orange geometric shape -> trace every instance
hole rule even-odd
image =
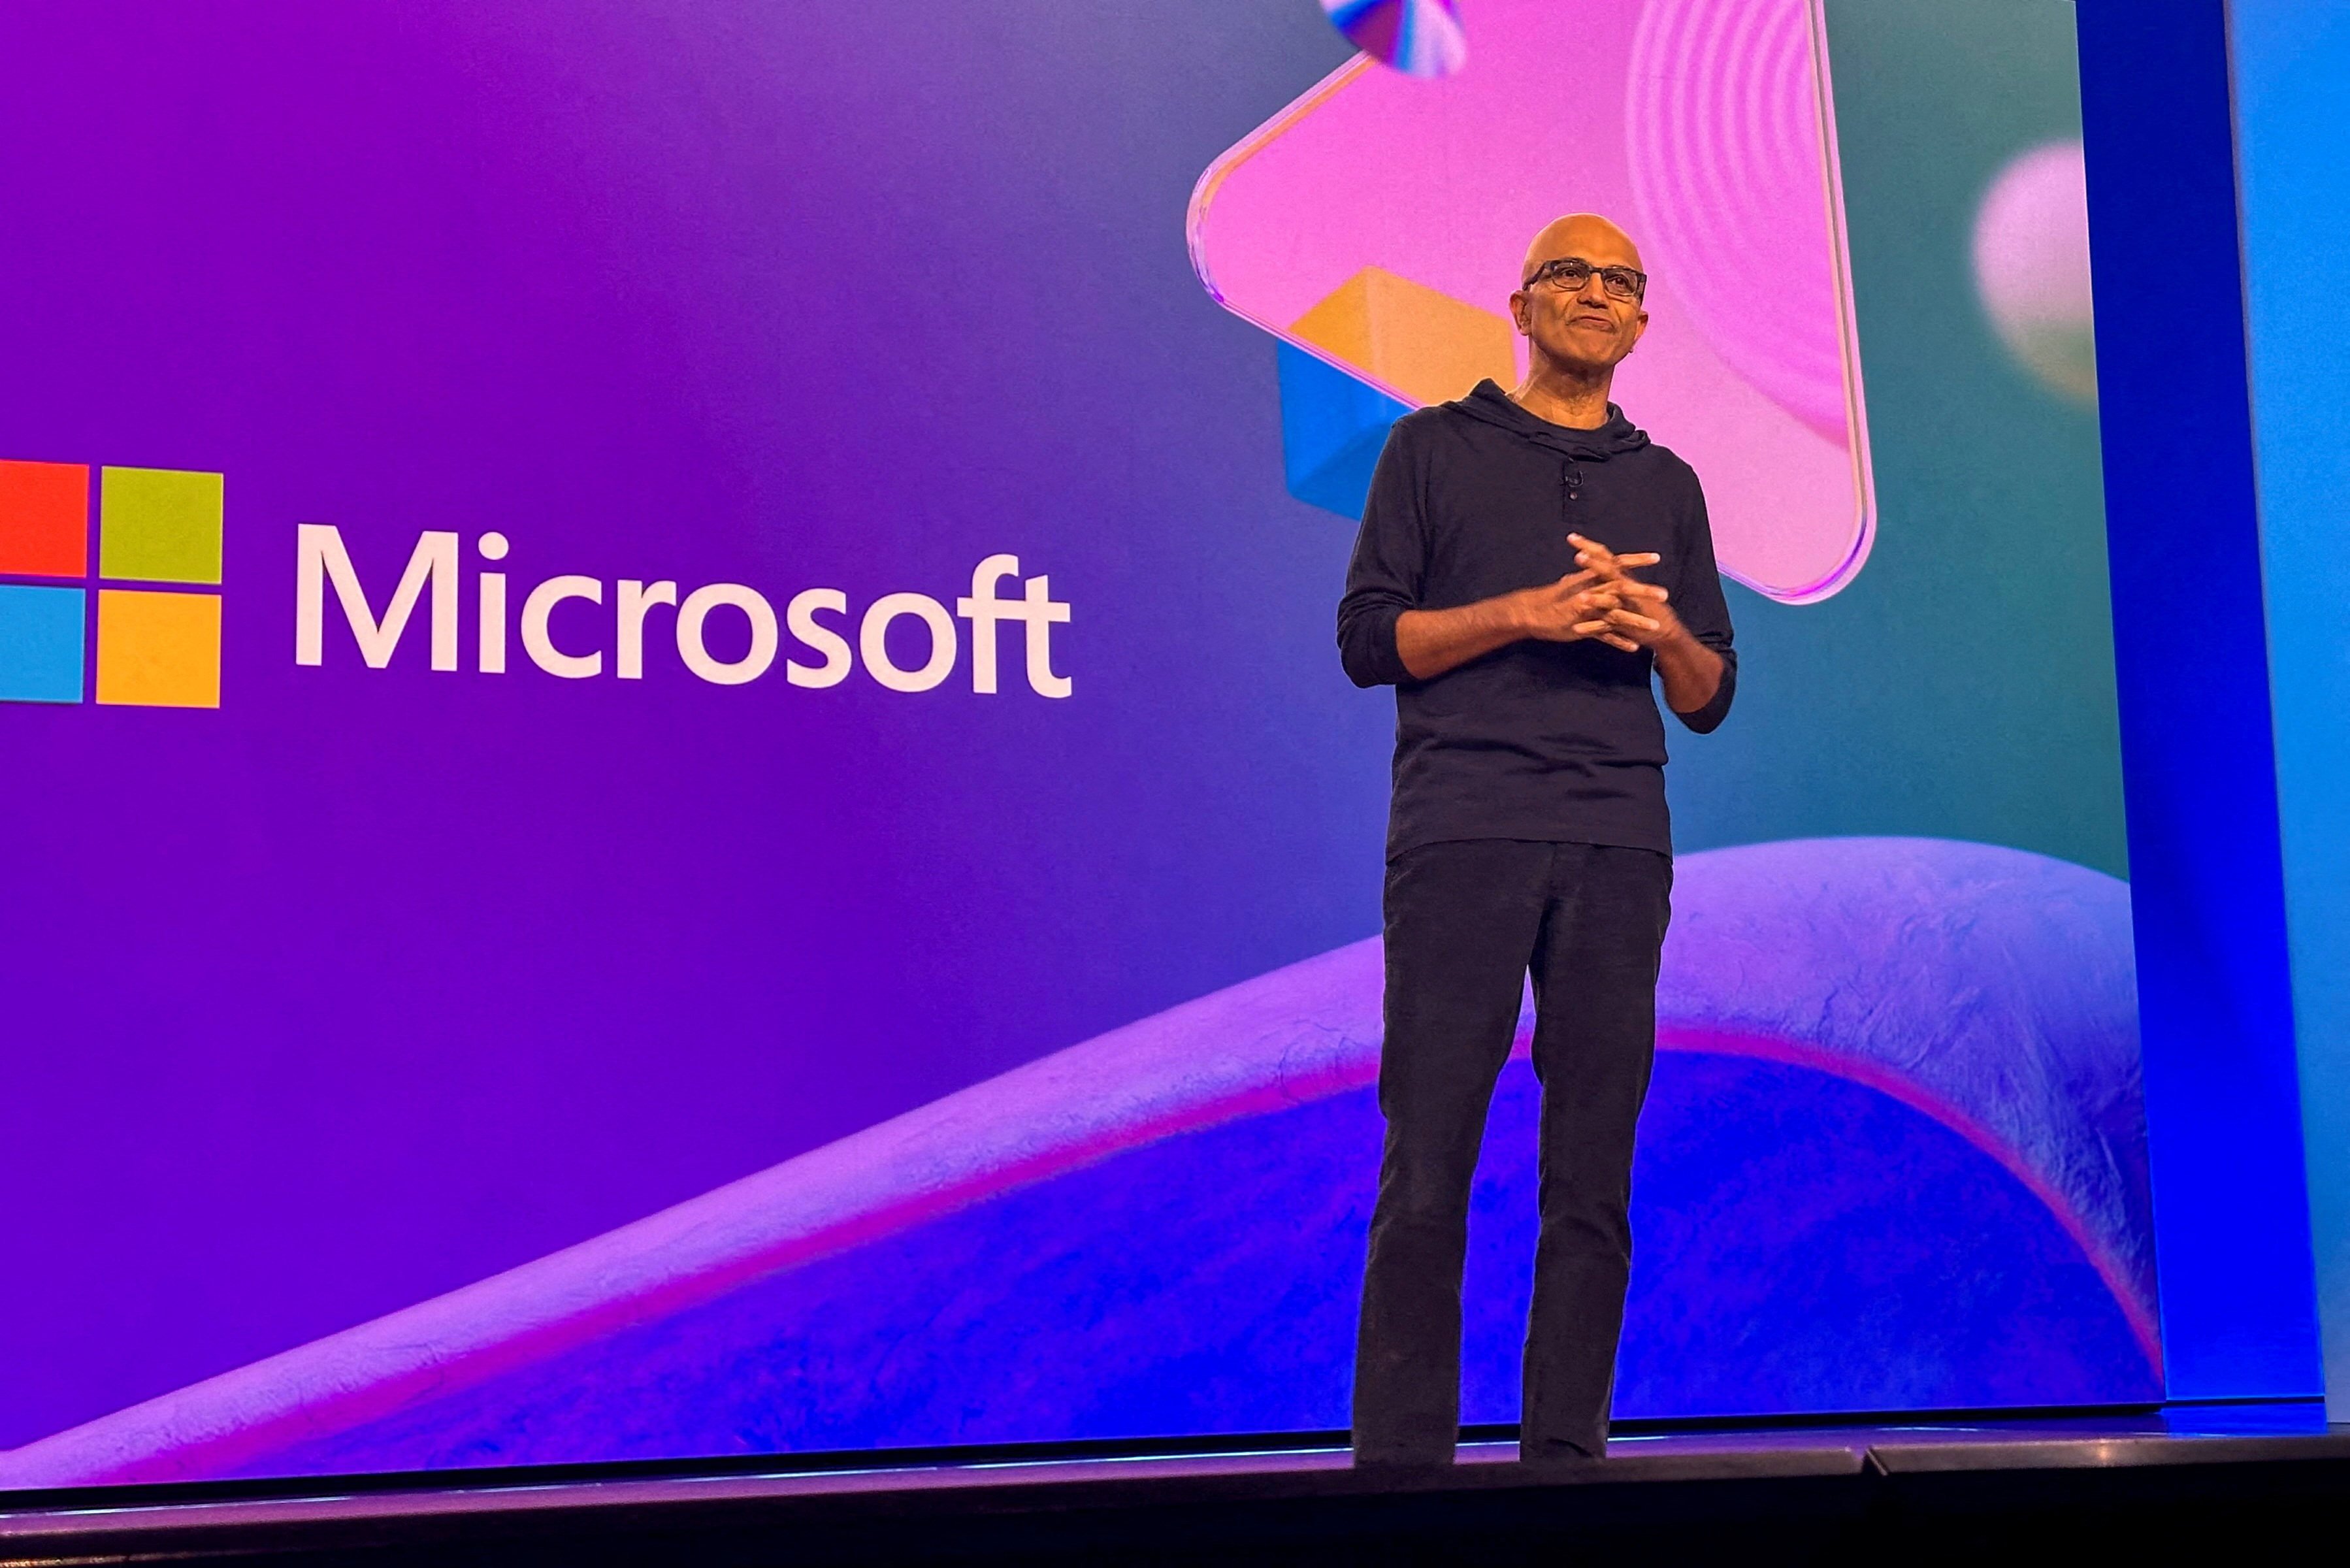
[[[0,462],[0,574],[50,577],[81,577],[87,571],[89,470],[85,464],[6,461]]]
[[[1515,380],[1513,327],[1505,318],[1373,265],[1361,269],[1292,323],[1291,332],[1373,381],[1424,406],[1457,399],[1488,378],[1506,387]]]
[[[220,704],[221,599],[218,595],[101,588],[99,597],[96,699],[101,704],[216,709]]]

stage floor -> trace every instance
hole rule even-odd
[[[2145,1531],[2162,1542],[2212,1529],[2238,1545],[2313,1511],[2336,1517],[2350,1499],[2350,1428],[2328,1428],[2315,1404],[2271,1404],[2102,1414],[1633,1431],[1614,1438],[1606,1462],[1563,1471],[1518,1467],[1513,1441],[1467,1442],[1452,1470],[1405,1479],[1356,1474],[1334,1438],[1203,1449],[953,1457],[832,1456],[727,1463],[732,1473],[494,1472],[0,1496],[0,1562],[12,1565],[117,1560],[455,1562],[1215,1561],[1440,1561],[1473,1543],[1507,1548],[1572,1540],[1739,1550],[1748,1559],[1821,1561],[1864,1557],[1895,1542],[1929,1556],[2019,1530]]]

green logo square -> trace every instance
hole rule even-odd
[[[221,473],[108,466],[101,471],[99,575],[109,578],[218,586],[222,578],[224,477]]]

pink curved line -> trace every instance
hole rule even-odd
[[[1870,443],[1866,420],[1863,360],[1858,348],[1849,242],[1825,9],[1820,0],[1811,0],[1808,11],[1821,144],[1835,286],[1835,293],[1846,371],[1847,445],[1856,493],[1862,499],[1859,532],[1843,567],[1784,598],[1793,605],[1818,602],[1857,576],[1871,552],[1877,525]]]
[[[1745,1057],[1808,1068],[1875,1090],[1946,1127],[2002,1166],[2042,1202],[2088,1259],[2123,1313],[2151,1369],[2158,1378],[2164,1370],[2158,1327],[2153,1308],[2139,1299],[2132,1271],[2085,1226],[2064,1198],[2026,1163],[2012,1145],[1952,1102],[1870,1060],[1830,1053],[1803,1042],[1710,1028],[1676,1025],[1659,1022],[1658,1049]]]
[[[1215,279],[1205,251],[1204,232],[1213,202],[1222,184],[1233,173],[1357,77],[1376,67],[1369,55],[1357,54],[1333,70],[1209,165],[1197,181],[1187,206],[1185,227],[1188,252],[1196,275],[1212,300],[1259,327],[1286,339],[1284,328],[1234,307]]]
[[[629,1325],[711,1300],[756,1278],[816,1261],[1129,1149],[1241,1117],[1323,1099],[1377,1075],[1378,945],[1373,938],[1102,1035],[589,1241],[445,1294],[0,1455],[0,1489],[213,1478],[307,1438],[348,1429],[421,1397],[471,1386]]]
[[[179,1409],[203,1390],[216,1406],[256,1410],[188,1438],[140,1422],[149,1444],[123,1444],[121,1427],[145,1405],[0,1456],[0,1488],[145,1483],[217,1477],[307,1438],[349,1429],[424,1397],[477,1385],[604,1336],[718,1298],[757,1279],[835,1256],[980,1203],[1153,1143],[1361,1086],[1377,1074],[1375,1061],[1369,1074],[1327,1074],[1304,1084],[1265,1085],[1220,1100],[1170,1106],[1167,1112],[858,1210],[787,1238],[601,1298],[558,1316],[530,1315],[526,1302],[552,1273],[594,1278],[609,1245],[639,1228],[635,1225],[493,1279],[151,1402]],[[358,1380],[344,1375],[348,1361],[400,1345],[434,1350]],[[315,1372],[287,1364],[338,1342],[343,1354]],[[464,1300],[474,1292],[495,1293],[490,1300]],[[68,1441],[83,1433],[97,1443]]]
[[[644,1278],[645,1254],[671,1252],[681,1233],[727,1230],[731,1210],[766,1211],[779,1185],[823,1185],[822,1164],[850,1165],[891,1123],[510,1272],[0,1456],[0,1486],[26,1487],[151,1482],[217,1476],[307,1438],[348,1429],[421,1397],[469,1386],[631,1325],[715,1299],[751,1281],[847,1251],[956,1211],[1174,1137],[1326,1098],[1376,1083],[1376,1033],[1344,1041],[1305,1070],[1153,1102],[1148,1111],[1072,1130],[1076,1135],[931,1184],[904,1184],[877,1201],[849,1202],[818,1222]],[[1878,1091],[1952,1129],[2027,1186],[2082,1250],[2122,1309],[2152,1367],[2161,1370],[2158,1334],[2126,1273],[2053,1189],[1999,1137],[1952,1104],[1873,1064],[1796,1041],[1659,1022],[1659,1049],[1767,1059],[1819,1072]],[[1528,1054],[1531,1012],[1520,1018],[1513,1055]],[[1330,955],[1359,954],[1368,942]]]

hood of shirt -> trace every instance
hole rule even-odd
[[[1648,434],[1632,424],[1615,403],[1607,404],[1607,420],[1599,427],[1587,431],[1561,426],[1535,416],[1519,406],[1491,379],[1483,380],[1465,397],[1446,405],[1471,417],[1502,428],[1571,460],[1605,461],[1614,455],[1637,451],[1650,444]]]

